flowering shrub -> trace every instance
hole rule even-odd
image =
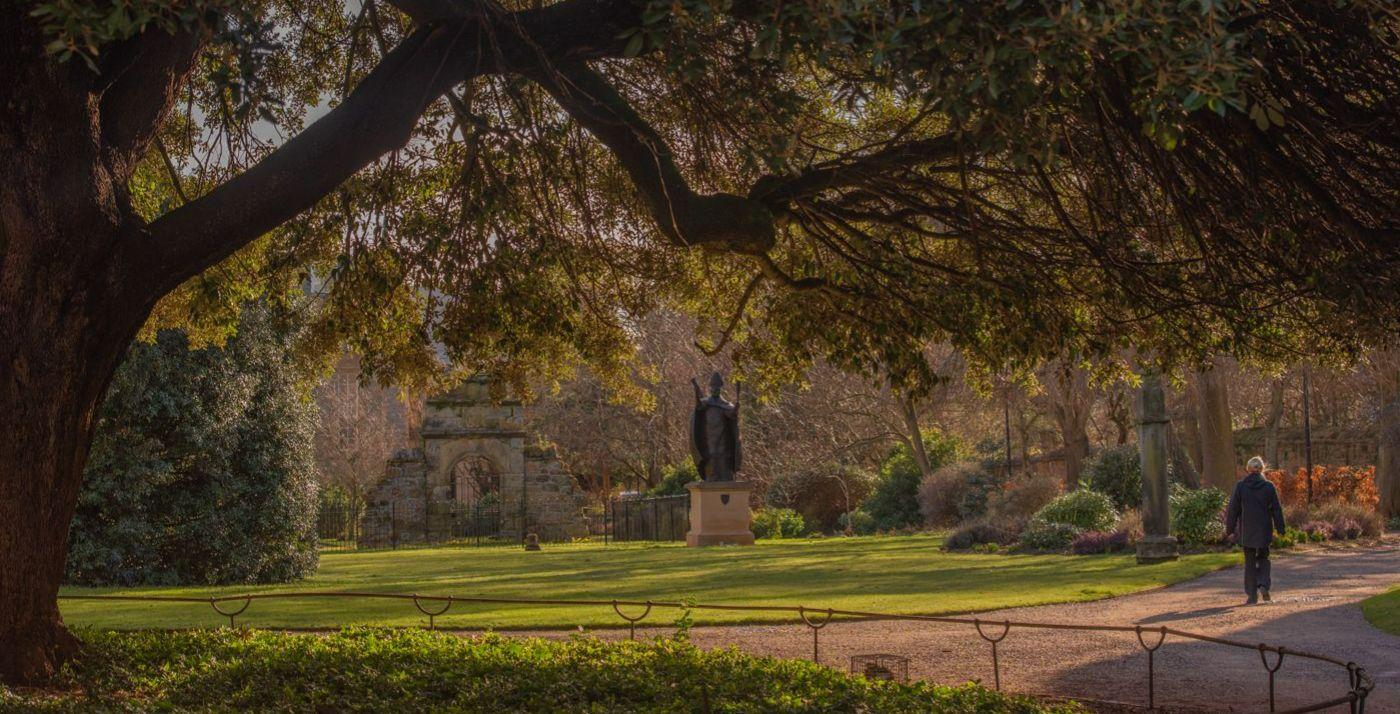
[[[1383,533],[1384,525],[1381,515],[1371,507],[1334,501],[1286,511],[1286,518],[1290,526],[1306,529],[1308,525],[1321,524],[1326,526],[1330,538],[1345,539],[1346,535],[1339,537],[1331,535],[1335,532],[1345,533],[1353,527],[1359,529],[1357,537],[1378,537]]]
[[[1089,531],[1082,533],[1073,540],[1070,546],[1071,553],[1082,555],[1121,551],[1128,547],[1128,533],[1123,530],[1117,530],[1113,532],[1095,531]]]
[[[1009,545],[1017,542],[1018,532],[986,521],[975,521],[964,525],[950,533],[943,546],[949,550],[965,550],[981,544]]]
[[[1374,466],[1359,468],[1344,466],[1331,467],[1318,465],[1313,468],[1311,476],[1314,503],[1337,502],[1372,508],[1379,504],[1379,493],[1376,483]],[[1277,470],[1269,471],[1264,475],[1276,486],[1284,509],[1301,508],[1307,505],[1308,480],[1305,468],[1300,468],[1292,474]]]

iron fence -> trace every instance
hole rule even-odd
[[[690,497],[687,493],[681,495],[638,498],[625,498],[615,499],[610,502],[607,515],[609,526],[605,531],[605,536],[616,542],[639,541],[684,541],[689,527],[689,513]]]
[[[782,605],[704,604],[662,601],[535,599],[387,593],[308,591],[284,593],[254,593],[205,598],[133,595],[60,595],[59,600],[83,600],[192,603],[207,604],[233,627],[254,601],[283,599],[347,598],[410,601],[428,620],[428,629],[436,629],[436,621],[456,604],[523,605],[553,607],[610,607],[629,630],[629,639],[635,640],[637,625],[657,609],[786,613],[809,629],[812,637],[812,661],[821,663],[820,632],[836,618],[854,621],[899,621],[970,625],[977,636],[988,644],[995,690],[1002,690],[999,645],[1016,629],[1133,633],[1145,656],[1146,671],[1142,697],[1149,709],[1157,708],[1155,654],[1170,637],[1258,652],[1268,685],[1269,712],[1276,712],[1275,683],[1286,657],[1310,660],[1339,667],[1347,676],[1347,689],[1328,699],[1287,710],[1283,714],[1298,714],[1346,705],[1353,714],[1364,714],[1367,696],[1374,690],[1374,682],[1364,667],[1354,662],[1279,646],[1247,643],[1164,627],[1050,623],[1005,620],[987,620],[975,617],[916,615]]]

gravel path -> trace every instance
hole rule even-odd
[[[1374,547],[1322,548],[1273,557],[1274,602],[1244,608],[1240,568],[1231,568],[1173,586],[1103,601],[1009,609],[978,615],[984,619],[1005,619],[1037,622],[1159,626],[1251,643],[1261,642],[1355,661],[1366,667],[1377,684],[1366,710],[1400,714],[1400,638],[1373,629],[1363,618],[1358,602],[1400,581],[1400,540],[1393,537]],[[1014,629],[999,646],[1002,684],[1009,691],[1140,704],[1146,699],[1146,657],[1131,633]],[[820,632],[821,662],[844,668],[854,653],[890,653],[910,658],[910,676],[948,683],[977,679],[991,685],[990,647],[966,625],[869,621],[833,623]],[[1175,711],[1268,711],[1268,685],[1258,652],[1169,637],[1156,655],[1156,703]],[[811,657],[811,633],[803,624],[694,627],[691,639],[701,647],[736,646],[750,652],[786,657]],[[1347,688],[1346,673],[1338,667],[1290,657],[1277,673],[1276,697],[1279,710],[1342,696]],[[609,639],[627,636],[625,630],[600,630],[593,633]],[[666,629],[645,630],[647,636],[668,634]],[[528,634],[560,637],[562,632]]]

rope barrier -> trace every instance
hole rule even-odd
[[[835,619],[854,621],[905,621],[973,625],[980,638],[991,644],[995,689],[1001,690],[998,644],[1006,638],[1012,628],[1077,631],[1133,633],[1148,656],[1148,708],[1155,708],[1155,654],[1168,635],[1212,644],[1257,651],[1268,675],[1270,712],[1275,712],[1275,677],[1286,656],[1313,660],[1342,667],[1347,671],[1349,690],[1344,696],[1282,713],[1295,714],[1348,704],[1353,714],[1364,714],[1366,700],[1375,683],[1365,669],[1354,662],[1278,646],[1247,643],[1165,627],[1048,623],[1005,620],[988,622],[976,617],[917,615],[783,605],[702,604],[662,601],[540,599],[343,591],[302,591],[233,594],[206,598],[150,595],[60,595],[59,600],[151,602],[205,604],[229,621],[230,628],[236,626],[235,618],[243,614],[255,600],[280,600],[318,598],[349,598],[411,601],[417,610],[428,617],[428,628],[436,630],[436,618],[445,614],[454,603],[575,607],[608,606],[628,625],[630,640],[635,640],[637,623],[649,616],[655,607],[688,610],[789,613],[812,631],[812,661],[820,662],[819,632]],[[1158,641],[1150,646],[1143,633],[1157,633]],[[1000,635],[991,635],[984,627],[1002,626]],[[642,608],[641,615],[628,615],[622,608]],[[237,609],[223,609],[221,603],[240,603]],[[440,609],[429,609],[423,603],[441,603]],[[1266,655],[1271,653],[1277,657],[1271,666]]]

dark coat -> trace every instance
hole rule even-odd
[[[1242,547],[1261,548],[1269,546],[1272,539],[1271,526],[1280,534],[1285,533],[1285,523],[1280,501],[1274,485],[1257,473],[1251,473],[1236,484],[1226,512],[1226,535],[1239,534],[1238,542]]]

